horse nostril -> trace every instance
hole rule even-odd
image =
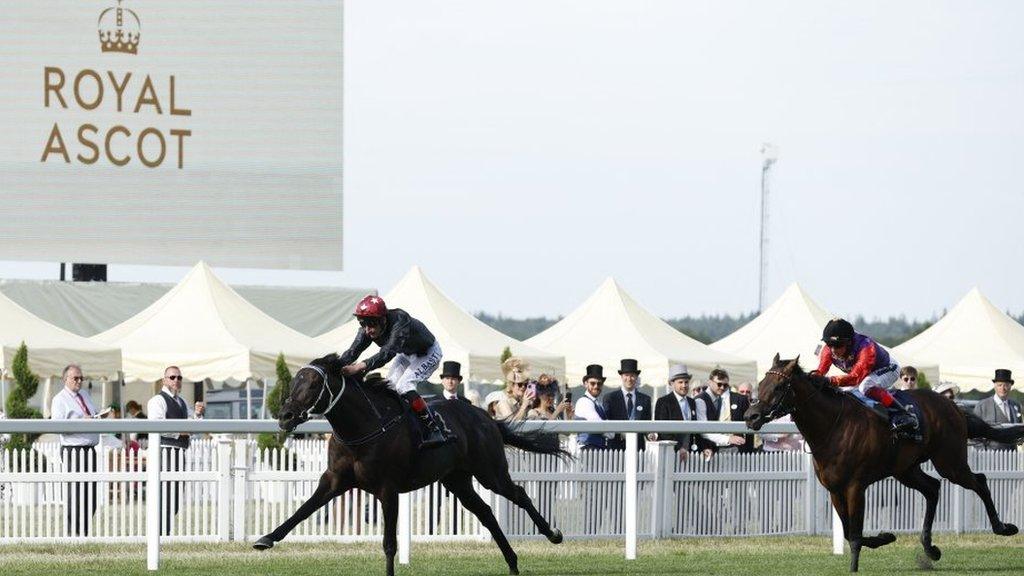
[[[281,414],[281,418],[284,420],[291,420],[293,415],[291,411],[286,411]]]

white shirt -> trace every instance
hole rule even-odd
[[[731,414],[731,392],[727,390],[720,395],[720,404],[719,409],[720,415],[719,422],[723,413]],[[729,438],[733,435],[729,434],[704,434],[705,438],[719,446],[730,446]],[[697,419],[703,421],[709,420],[707,412],[707,406],[703,401],[698,399],[696,402],[697,412]],[[716,397],[714,393],[708,393],[713,402]],[[730,416],[727,420],[732,420]]]
[[[443,397],[447,400],[453,400],[458,398],[457,393],[451,393],[447,391],[443,391]]]
[[[583,397],[577,400],[574,411],[575,419],[579,420],[594,421],[604,421],[598,412],[596,407],[598,399],[592,396],[588,393],[584,393]],[[611,433],[604,433],[605,438],[614,438],[615,434]]]
[[[51,419],[82,419],[92,417],[85,414],[75,394],[65,387],[52,399],[50,408]],[[98,442],[99,434],[77,434],[60,434],[60,441],[62,446],[95,446]],[[91,415],[96,415],[97,411],[86,390],[82,389],[78,394],[88,408]]]
[[[165,399],[158,393],[147,402],[147,414],[149,419],[167,419],[167,405]],[[179,399],[179,396],[171,392],[167,386],[163,386],[161,391],[175,399]],[[177,433],[165,433],[160,435],[163,437],[177,439],[181,435]],[[185,408],[186,413],[188,413],[188,408],[186,403]]]
[[[673,391],[673,395],[675,398],[679,406],[685,420],[693,420],[695,415],[691,411],[689,403],[687,400],[689,396],[681,396]]]

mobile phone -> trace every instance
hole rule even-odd
[[[536,396],[537,390],[537,386],[535,382],[530,382],[527,386],[527,390],[534,396]]]
[[[564,397],[566,401],[571,402],[572,400],[572,395],[571,391],[566,391],[565,395]]]

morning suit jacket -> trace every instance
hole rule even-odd
[[[731,416],[730,420],[736,422],[743,422],[745,413],[749,406],[749,400],[745,396],[734,393],[730,393],[731,407],[722,407],[731,410]],[[720,416],[719,410],[715,408],[713,399],[710,392],[706,391],[697,397],[697,402],[702,402],[705,404],[707,416],[709,421],[718,421]],[[753,435],[749,434],[744,436],[745,440],[744,444],[738,447],[739,452],[754,452]],[[714,450],[720,448],[712,442],[708,440],[708,446]]]
[[[685,421],[684,415],[674,393],[670,392],[658,399],[655,406],[654,420],[664,420]],[[682,433],[678,434],[659,434],[659,440],[673,440],[677,443],[674,448],[677,452],[681,449],[692,452],[702,451],[708,444],[702,435],[696,434]],[[697,419],[695,399],[688,396],[684,399],[688,403],[690,410],[690,422]]]
[[[1014,418],[1013,422],[1009,421],[1001,408],[997,406],[993,395],[978,402],[975,406],[974,413],[988,423],[992,425],[996,425],[1014,423],[1016,424],[1023,423],[1020,404],[1011,398],[1006,399]],[[985,441],[986,448],[1001,450],[1013,450],[1017,448],[1014,444],[1007,444],[991,441]]]
[[[651,420],[653,416],[651,408],[651,397],[641,392],[637,389],[633,390],[634,410],[633,418],[627,412],[624,391],[620,389],[605,395],[603,399],[603,406],[605,413],[605,420]],[[618,434],[613,438],[609,440],[607,446],[611,449],[625,449],[625,439],[623,435]],[[644,434],[638,434],[638,449],[643,450],[645,446]]]

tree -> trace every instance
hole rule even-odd
[[[27,401],[37,393],[40,379],[32,373],[28,365],[28,349],[23,341],[12,360],[12,372],[14,379],[14,386],[7,397],[5,409],[8,417],[16,419],[39,419],[43,417],[40,411],[30,407]],[[9,449],[23,449],[30,448],[33,442],[39,435],[35,434],[12,434],[11,440],[4,446]]]
[[[264,400],[270,413],[274,419],[278,418],[283,401],[289,394],[292,377],[283,353],[279,353],[276,364],[277,381]],[[284,447],[282,435],[275,433],[262,433],[257,437],[259,449],[278,448]]]
[[[499,363],[503,365],[505,361],[512,357],[512,353],[510,347],[506,346],[503,350],[500,356]]]

